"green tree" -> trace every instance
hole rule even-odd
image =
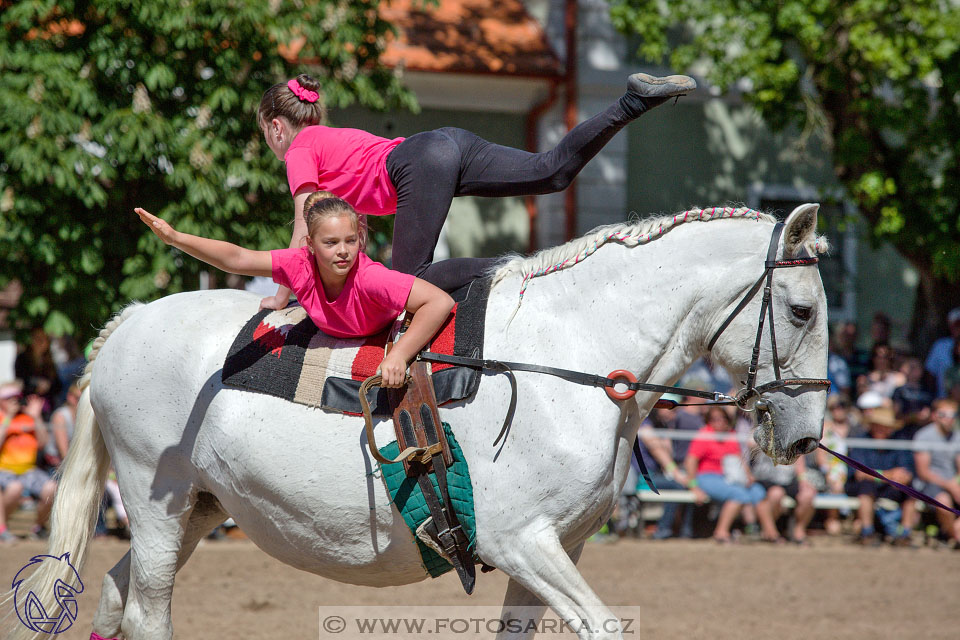
[[[620,30],[641,36],[640,55],[656,62],[669,55],[672,68],[704,68],[708,80],[725,91],[737,83],[745,83],[744,99],[755,106],[773,130],[796,126],[803,139],[818,134],[830,148],[837,178],[869,224],[875,240],[889,240],[919,271],[920,282],[911,335],[916,347],[924,349],[943,327],[946,311],[960,303],[960,31],[960,4],[954,0],[792,0],[743,2],[735,0],[612,0],[612,20]]]
[[[260,97],[269,86],[305,69],[320,79],[329,108],[357,103],[376,109],[416,106],[393,72],[376,64],[391,26],[378,17],[378,0],[97,0],[0,0],[0,286],[17,277],[24,285],[23,299],[11,318],[14,323],[45,321],[62,330],[77,330],[89,337],[124,302],[195,288],[204,265],[159,243],[131,211],[141,205],[171,221],[181,230],[229,240],[253,248],[280,248],[289,241],[292,208],[282,167],[263,142],[254,116]]]

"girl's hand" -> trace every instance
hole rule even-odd
[[[32,393],[27,399],[23,412],[38,421],[41,419],[42,409],[44,405],[44,399],[40,396]]]
[[[289,300],[289,296],[269,296],[264,298],[260,302],[259,309],[262,310],[264,309],[279,310],[286,308]]]
[[[175,240],[176,232],[167,222],[155,216],[144,209],[137,207],[135,211],[142,221],[166,244],[173,244]]]
[[[382,377],[382,382],[381,386],[387,388],[391,387],[395,388],[403,386],[405,379],[407,366],[406,362],[400,355],[396,354],[391,350],[384,359],[377,371]]]

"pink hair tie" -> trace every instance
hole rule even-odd
[[[303,88],[296,79],[290,79],[287,84],[288,88],[297,96],[299,100],[308,102],[309,103],[315,103],[319,98],[319,94],[315,91],[310,90]]]

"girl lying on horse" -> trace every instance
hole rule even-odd
[[[293,291],[306,312],[321,330],[334,337],[355,338],[376,334],[390,325],[403,310],[415,315],[410,326],[385,357],[379,369],[385,388],[402,386],[408,363],[435,334],[447,318],[454,304],[452,298],[441,289],[412,275],[392,270],[369,258],[360,250],[363,243],[357,213],[347,202],[327,192],[314,192],[304,201],[306,246],[272,251],[249,250],[230,243],[177,232],[171,225],[141,208],[134,209],[140,218],[164,242],[224,271],[242,275],[272,277],[276,283]]]

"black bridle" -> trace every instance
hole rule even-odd
[[[750,400],[755,399],[759,402],[762,394],[787,387],[823,387],[828,391],[831,384],[829,380],[812,378],[781,378],[777,348],[772,300],[772,285],[774,271],[779,268],[787,268],[818,265],[818,258],[814,256],[807,256],[785,260],[776,260],[776,255],[784,224],[778,222],[774,228],[768,248],[764,271],[713,335],[707,346],[708,352],[712,350],[720,336],[763,286],[763,294],[758,322],[758,327],[750,363],[744,388],[737,393],[734,402],[742,409],[747,409]],[[756,386],[760,349],[765,321],[769,318],[769,331],[771,347],[772,363],[775,379],[770,382]]]

